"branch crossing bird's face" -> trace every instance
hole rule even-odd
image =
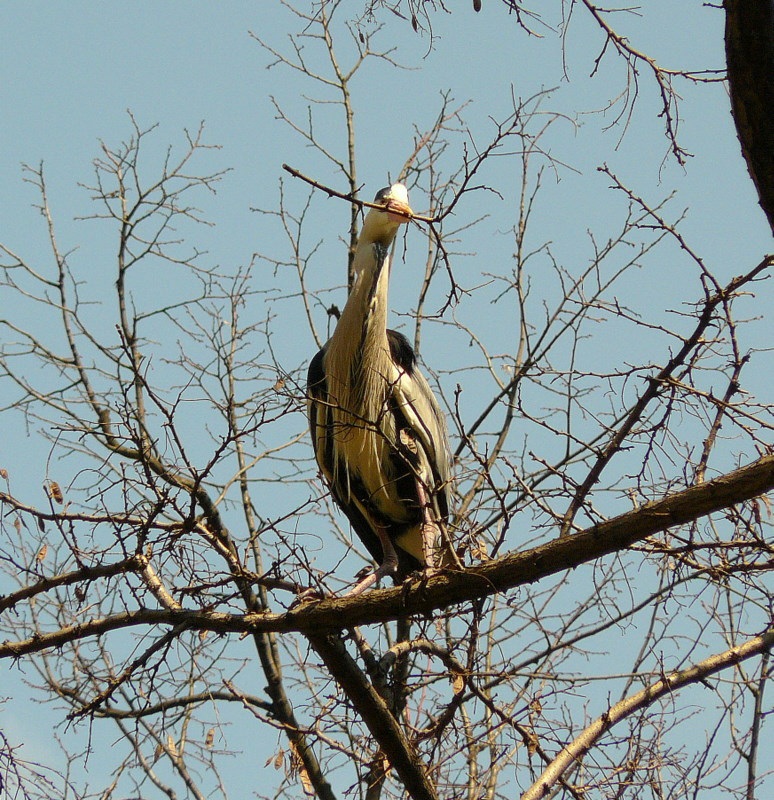
[[[374,203],[383,205],[384,210],[370,209],[367,219],[374,227],[383,228],[386,235],[393,234],[399,225],[407,223],[414,214],[408,203],[408,193],[406,187],[400,183],[396,183],[391,186],[381,189],[374,198]],[[374,239],[380,238],[377,233]]]
[[[408,203],[408,193],[406,187],[400,183],[396,183],[391,186],[383,188],[377,193],[374,199],[374,203],[383,203],[390,216],[395,222],[402,223],[408,222],[408,219],[414,214]]]

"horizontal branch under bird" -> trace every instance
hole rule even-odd
[[[91,620],[21,640],[0,642],[0,657],[18,657],[123,628],[150,625],[182,625],[193,630],[212,630],[220,633],[307,632],[315,633],[389,621],[414,614],[426,614],[459,603],[526,585],[624,549],[653,535],[762,495],[774,489],[774,455],[769,455],[739,469],[655,501],[569,536],[558,538],[542,545],[457,571],[445,571],[435,576],[407,582],[398,587],[375,590],[359,596],[310,600],[284,613],[255,612],[242,615],[218,612],[141,608]]]

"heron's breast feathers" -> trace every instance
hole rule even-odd
[[[389,351],[385,348],[380,350],[363,351],[360,361],[361,368],[349,370],[345,364],[338,365],[332,360],[326,364],[327,404],[326,412],[328,424],[324,435],[332,438],[329,447],[333,454],[332,479],[348,499],[352,492],[351,478],[356,477],[358,484],[368,495],[375,508],[388,519],[409,521],[411,514],[395,488],[396,470],[395,455],[399,437],[395,416],[392,412],[394,388],[400,376],[389,356]]]
[[[336,347],[325,348],[320,369],[319,391],[313,393],[318,403],[314,428],[315,448],[321,468],[343,502],[357,500],[385,519],[398,524],[414,524],[421,513],[417,504],[416,480],[420,480],[431,498],[448,481],[449,468],[445,426],[439,409],[428,384],[415,365],[413,353],[405,337],[393,332],[378,337],[372,327],[361,339],[339,339]]]

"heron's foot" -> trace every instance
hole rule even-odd
[[[423,550],[426,564],[425,573],[429,576],[438,573],[439,552],[439,548],[441,540],[441,531],[439,525],[431,519],[428,519],[421,524],[421,532],[423,544]]]

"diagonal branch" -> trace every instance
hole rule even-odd
[[[659,394],[678,368],[684,363],[694,348],[700,343],[708,327],[713,323],[716,308],[727,301],[743,286],[757,278],[760,274],[774,266],[774,256],[768,255],[756,267],[744,275],[736,277],[718,292],[708,297],[705,302],[693,332],[685,339],[681,348],[654,377],[650,378],[647,386],[631,409],[620,427],[616,430],[598,456],[584,481],[578,488],[562,520],[560,535],[567,535],[570,531],[575,517],[589,493],[597,483],[602,472],[622,446],[628,435],[642,417],[646,408]]]
[[[358,596],[311,601],[282,614],[255,612],[242,615],[217,612],[138,609],[80,623],[23,640],[0,642],[0,657],[17,657],[132,626],[185,624],[190,629],[215,631],[221,633],[299,632],[312,634],[389,621],[408,615],[426,613],[535,582],[628,547],[651,536],[769,492],[774,488],[774,458],[773,454],[710,481],[692,486],[656,502],[652,502],[571,536],[557,539],[523,552],[513,553],[487,563],[414,581],[394,588],[377,590]]]
[[[409,742],[389,708],[346,649],[340,635],[309,635],[309,641],[344,691],[378,743],[390,764],[398,774],[409,796],[414,800],[438,800],[438,796],[413,745]]]
[[[760,635],[722,653],[716,654],[689,668],[670,673],[644,689],[612,706],[583,731],[574,741],[562,750],[540,777],[522,796],[520,800],[539,800],[549,795],[564,772],[578,762],[598,741],[608,731],[616,724],[641,709],[649,706],[663,697],[685,686],[702,681],[709,676],[752,657],[766,652],[774,646],[774,625]]]

